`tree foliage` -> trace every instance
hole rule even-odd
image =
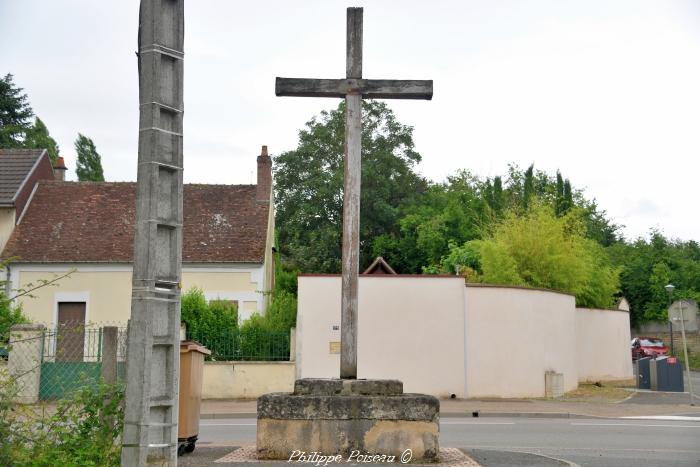
[[[43,121],[40,118],[36,117],[34,124],[26,132],[24,144],[24,148],[41,149],[46,149],[52,164],[55,164],[59,153],[59,147],[56,141],[51,137],[47,128]]]
[[[14,84],[13,75],[8,73],[4,78],[0,78],[0,148],[19,148],[24,147],[24,141],[26,133],[31,127],[31,119],[34,114],[29,104],[27,95],[23,93],[23,89],[18,87]]]
[[[46,149],[52,163],[55,163],[59,152],[59,148],[55,140],[51,137],[47,128],[43,121],[37,116],[32,124],[31,120],[34,114],[27,97],[22,88],[17,87],[14,83],[13,75],[7,74],[4,78],[0,78],[0,148]]]
[[[341,103],[335,110],[321,112],[320,118],[313,118],[299,133],[299,143],[297,149],[283,153],[275,158],[275,176],[277,221],[281,249],[288,261],[305,272],[340,272],[342,229],[344,127],[345,104]],[[360,244],[361,265],[367,265],[372,259],[372,239],[397,229],[397,220],[403,206],[409,203],[425,190],[426,182],[412,170],[421,157],[414,149],[412,134],[413,129],[398,122],[393,113],[384,103],[363,100],[361,221]]]
[[[238,325],[238,311],[234,302],[223,300],[215,300],[207,301],[202,290],[194,286],[181,296],[181,321],[185,324],[188,335],[204,335],[215,334],[223,330],[236,329]]]
[[[441,261],[442,271],[463,274],[470,280],[495,284],[518,285],[551,289],[573,294],[579,306],[605,308],[611,307],[619,288],[618,270],[614,267],[603,248],[594,241],[585,237],[585,227],[577,211],[557,218],[552,207],[540,204],[532,204],[524,216],[509,212],[489,236],[481,240],[470,241],[460,246],[452,243],[450,253]]]
[[[104,176],[100,156],[93,141],[86,136],[79,133],[77,138],[74,144],[77,155],[76,173],[79,181],[104,181]]]
[[[677,297],[700,299],[700,249],[697,243],[672,240],[655,231],[648,240],[625,241],[619,233],[620,229],[597,204],[562,173],[548,174],[531,165],[524,170],[512,164],[505,173],[491,177],[479,177],[465,170],[458,171],[442,182],[428,182],[414,171],[420,158],[413,149],[412,128],[397,122],[393,114],[383,103],[365,102],[363,110],[363,186],[361,228],[361,262],[364,267],[376,256],[383,256],[398,273],[458,272],[469,280],[553,288],[575,294],[580,306],[611,307],[614,298],[624,295],[630,301],[632,322],[636,323],[652,319],[664,319],[668,298],[662,288],[671,281],[677,286]],[[339,272],[341,255],[344,109],[343,105],[312,120],[300,132],[298,149],[281,154],[275,161],[276,201],[279,243],[285,263],[306,272]]]
[[[621,279],[622,294],[628,299],[631,307],[633,324],[651,320],[667,321],[668,296],[663,286],[672,283],[676,288],[673,299],[689,298],[700,302],[700,245],[695,241],[668,240],[661,232],[651,231],[649,239],[640,238],[630,243],[618,243],[610,249],[614,262],[622,268]]]

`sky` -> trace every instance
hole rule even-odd
[[[253,183],[260,146],[267,144],[272,155],[296,148],[299,129],[322,110],[336,108],[338,99],[274,97],[274,77],[344,78],[345,69],[345,9],[349,6],[364,6],[364,78],[434,80],[433,101],[388,101],[400,122],[414,127],[414,140],[423,160],[416,170],[436,182],[464,168],[479,176],[505,175],[509,163],[525,168],[531,164],[553,175],[558,170],[604,209],[628,239],[647,235],[652,227],[673,238],[700,240],[700,224],[695,190],[700,158],[700,3],[694,0],[478,1],[356,1],[350,4],[333,0],[235,2],[220,0],[186,0],[185,5],[184,157],[186,183]],[[93,139],[101,155],[106,178],[111,181],[135,181],[138,137],[137,0],[0,0],[0,74],[13,73],[16,84],[24,89],[36,114],[43,120],[58,143],[73,180],[76,156],[73,144],[79,131]]]

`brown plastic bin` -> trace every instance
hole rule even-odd
[[[180,345],[180,384],[179,388],[178,453],[190,452],[194,451],[199,431],[200,413],[203,375],[204,357],[211,354],[209,350],[196,342],[190,341],[182,341]]]

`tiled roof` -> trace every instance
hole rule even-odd
[[[41,181],[21,222],[15,229],[2,254],[2,258],[17,257],[19,262],[132,262],[135,215],[135,183]],[[245,262],[262,263],[264,258],[269,205],[255,202],[256,185],[193,185],[184,186],[183,262]]]
[[[15,196],[22,184],[36,164],[39,159],[46,150],[40,149],[0,149],[0,204],[7,205],[13,204]]]

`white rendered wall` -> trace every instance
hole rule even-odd
[[[629,315],[628,311],[576,308],[576,333],[578,372],[578,381],[595,381],[627,379],[633,378],[633,371],[630,347],[631,340]]]
[[[466,287],[467,327],[467,376],[469,397],[543,397],[545,393],[545,372],[552,371],[563,374],[565,392],[575,389],[578,383],[575,322],[575,301],[573,296],[544,290],[470,285]]]
[[[358,378],[402,379],[406,392],[417,392],[445,396],[455,394],[459,397],[465,397],[464,340],[464,280],[459,277],[373,275],[359,277],[358,353]],[[332,342],[340,342],[340,332],[332,328],[340,325],[340,297],[341,281],[339,276],[300,276],[297,327],[297,377],[339,377],[339,354],[331,353]]]

